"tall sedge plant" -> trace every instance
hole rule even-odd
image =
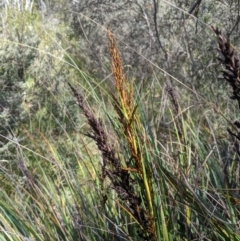
[[[223,240],[228,239],[239,240],[239,236],[234,231],[237,210],[232,206],[231,197],[224,192],[213,193],[221,184],[217,177],[220,169],[209,162],[205,175],[210,177],[210,184],[204,183],[200,184],[193,181],[194,172],[192,160],[194,156],[190,136],[197,136],[193,128],[189,126],[182,113],[173,89],[169,84],[167,88],[172,105],[172,111],[175,125],[175,138],[172,142],[174,150],[172,157],[169,152],[167,157],[162,156],[151,132],[147,131],[142,115],[141,104],[137,104],[134,92],[133,83],[127,80],[123,72],[122,61],[112,34],[108,28],[107,32],[110,45],[109,49],[111,58],[112,70],[117,94],[112,94],[112,103],[118,120],[108,115],[115,130],[116,136],[122,148],[120,154],[110,142],[110,138],[101,120],[97,119],[89,108],[85,105],[83,96],[71,85],[70,86],[78,103],[94,133],[86,134],[96,142],[103,159],[101,182],[104,190],[106,180],[111,181],[106,190],[117,194],[113,201],[119,205],[121,212],[136,222],[135,229],[139,238],[147,240],[175,240],[179,240],[183,237],[190,240],[197,237],[201,239],[201,233],[215,231],[209,236]],[[105,192],[102,198],[104,207],[109,207],[110,195]],[[167,162],[168,158],[176,165],[170,168]],[[199,232],[195,222],[202,222]],[[216,204],[216,196],[220,199]],[[227,220],[231,216],[231,223]],[[223,211],[226,206],[227,210]]]
[[[179,101],[172,86],[167,83],[167,90],[171,104],[169,111],[174,126],[172,130],[165,130],[168,136],[166,140],[156,138],[150,124],[145,121],[144,110],[144,104],[138,100],[138,96],[134,88],[134,83],[127,79],[124,73],[122,61],[112,33],[108,28],[109,49],[115,88],[110,95],[114,113],[110,111],[105,112],[114,130],[113,136],[119,145],[113,145],[114,141],[104,124],[87,105],[83,94],[71,84],[70,88],[76,99],[79,106],[92,130],[85,136],[94,140],[101,155],[102,163],[100,173],[97,167],[91,168],[99,159],[98,154],[95,159],[87,150],[82,157],[76,152],[86,144],[72,143],[68,135],[63,135],[71,145],[65,144],[67,149],[74,153],[69,162],[58,152],[56,140],[51,140],[42,133],[36,136],[28,132],[29,139],[50,158],[45,158],[17,142],[12,141],[16,146],[17,157],[15,170],[6,169],[5,160],[1,160],[0,173],[0,240],[109,240],[240,240],[239,229],[239,196],[234,193],[238,186],[238,177],[232,166],[226,164],[223,169],[212,155],[213,151],[208,152],[207,146],[208,142],[201,137],[197,130],[196,122],[189,114],[181,110]],[[226,67],[224,77],[231,85],[233,89],[233,99],[239,100],[239,58],[237,53],[220,31],[214,28],[219,44],[219,50],[224,57],[223,63]],[[238,133],[228,129],[233,141],[238,155],[237,145],[239,140]],[[88,83],[92,94],[99,100],[89,81]],[[35,159],[34,168],[29,167],[30,158]],[[235,121],[232,126],[237,130],[239,123]],[[84,165],[88,156],[88,165]],[[193,146],[196,142],[198,147]],[[212,138],[215,138],[213,131]]]
[[[156,240],[157,234],[154,220],[152,176],[148,165],[144,159],[145,146],[143,132],[143,128],[137,114],[137,106],[134,102],[134,96],[133,85],[125,79],[122,66],[122,62],[112,34],[108,29],[108,36],[110,44],[110,51],[113,74],[117,91],[117,96],[112,95],[112,103],[118,117],[118,138],[124,138],[124,142],[127,147],[127,152],[124,157],[120,159],[114,147],[110,144],[108,135],[104,128],[103,123],[94,116],[91,110],[87,108],[80,93],[70,85],[75,97],[76,97],[79,105],[87,119],[94,133],[88,136],[95,140],[99,150],[101,151],[103,160],[102,171],[102,183],[108,178],[111,182],[110,186],[117,194],[120,202],[120,206],[137,222],[139,226],[138,231],[139,237],[149,240]]]

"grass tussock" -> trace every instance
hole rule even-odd
[[[108,28],[108,36],[110,44],[110,51],[113,75],[117,92],[117,98],[112,94],[112,103],[116,112],[122,135],[128,148],[128,156],[129,160],[117,158],[118,154],[110,143],[109,136],[106,132],[102,122],[93,115],[92,111],[87,108],[84,103],[83,96],[74,88],[70,85],[71,88],[78,102],[78,106],[80,107],[93,131],[93,135],[87,134],[90,137],[96,142],[98,148],[102,155],[103,162],[102,169],[102,182],[108,177],[111,183],[110,186],[117,194],[123,208],[133,219],[137,221],[139,228],[138,233],[140,237],[146,240],[156,240],[156,232],[153,214],[153,202],[150,170],[145,165],[143,158],[143,141],[147,138],[144,138],[141,124],[137,116],[137,106],[134,106],[134,98],[133,84],[126,79],[123,72],[122,61],[113,36]],[[133,186],[142,188],[141,195],[138,189]]]
[[[157,109],[156,112],[161,112],[159,116],[170,119],[160,129],[153,125],[160,122],[154,118],[150,124],[144,110],[149,104],[145,107],[142,95],[136,91],[137,84],[127,78],[124,72],[123,63],[113,33],[107,29],[114,92],[108,93],[112,109],[107,106],[101,110],[101,116],[106,115],[106,119],[98,117],[87,102],[84,93],[88,88],[77,89],[75,82],[69,85],[71,92],[69,98],[74,95],[81,113],[88,125],[79,132],[77,123],[71,136],[67,132],[67,127],[61,131],[65,138],[60,149],[55,148],[57,140],[55,133],[50,137],[40,131],[33,133],[26,129],[27,136],[33,144],[40,142],[38,153],[14,141],[19,157],[12,167],[7,161],[1,161],[0,180],[3,184],[0,188],[0,240],[11,240],[65,241],[86,240],[101,241],[110,240],[115,241],[130,240],[158,241],[229,240],[240,241],[239,220],[240,216],[239,171],[240,142],[239,131],[240,126],[239,121],[232,121],[231,128],[227,129],[232,141],[233,153],[229,152],[226,162],[221,153],[226,151],[219,143],[217,136],[206,113],[201,113],[201,122],[197,122],[195,112],[188,108],[176,92],[173,83],[165,81],[166,101],[166,109]],[[240,109],[240,61],[239,54],[219,29],[213,27],[219,46],[220,60],[224,68],[223,77],[232,88],[233,94],[231,98],[237,101]],[[98,93],[85,78],[85,81],[89,84],[93,97],[91,101],[100,100]],[[67,154],[63,157],[61,153],[62,146]],[[158,104],[152,103],[155,109]],[[48,152],[48,158],[43,157]],[[91,147],[95,154],[91,153]]]
[[[169,163],[163,161],[161,156],[154,156],[155,152],[159,153],[159,149],[155,146],[151,134],[146,132],[142,118],[138,111],[133,83],[125,77],[121,58],[112,33],[108,28],[109,49],[113,76],[117,95],[111,94],[112,102],[117,118],[113,126],[117,139],[120,144],[124,143],[124,151],[116,151],[101,120],[96,118],[91,110],[85,105],[83,96],[74,88],[70,85],[80,107],[88,121],[94,134],[86,134],[95,141],[103,159],[101,180],[103,189],[105,180],[109,178],[110,182],[107,189],[116,192],[118,199],[114,201],[119,204],[121,211],[137,222],[137,231],[138,237],[147,240],[167,240],[171,240],[171,230],[182,227],[188,240],[195,238],[201,238],[201,234],[195,231],[194,223],[205,219],[206,227],[201,232],[212,229],[215,233],[213,237],[217,235],[222,239],[236,237],[235,233],[231,233],[235,226],[228,226],[228,219],[236,218],[238,207],[231,213],[232,203],[228,201],[233,199],[229,190],[229,185],[222,186],[221,192],[216,193],[217,185],[221,185],[219,180],[210,181],[207,185],[194,182],[193,178],[197,170],[193,168],[194,155],[191,149],[189,131],[193,132],[181,111],[180,105],[173,87],[167,82],[167,91],[172,104],[171,111],[174,120],[176,135],[171,145],[175,147],[175,151],[169,157],[176,167],[168,169]],[[227,70],[223,72],[225,78],[233,87],[234,98],[239,101],[238,78],[239,61],[228,40],[224,38],[219,30],[214,29],[218,39],[220,50],[225,58],[225,65]],[[103,194],[104,206],[109,202],[109,195]],[[222,169],[226,181],[228,176],[227,165]],[[217,170],[209,170],[209,175],[219,175]],[[172,203],[176,207],[175,212],[170,208]],[[208,165],[210,169],[214,166],[210,161]],[[176,217],[180,226],[176,225]],[[181,214],[176,214],[178,209]]]

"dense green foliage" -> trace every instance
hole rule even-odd
[[[1,6],[0,43],[0,241],[101,240],[240,240],[239,214],[240,210],[239,148],[240,144],[237,121],[239,110],[238,101],[238,90],[230,100],[233,91],[238,89],[237,78],[239,74],[238,59],[239,5],[238,1],[163,1],[152,0],[116,1],[83,0],[79,1],[4,1]],[[213,30],[212,24],[222,30],[223,34]],[[225,59],[218,62],[218,51]],[[227,71],[222,79],[221,70],[226,67]],[[224,36],[230,38],[231,45],[225,40]],[[113,34],[107,33],[107,25]]]

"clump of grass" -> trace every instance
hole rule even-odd
[[[226,69],[222,71],[223,79],[228,83],[229,83],[232,88],[233,94],[230,98],[237,101],[240,110],[240,56],[238,51],[231,45],[230,40],[223,35],[221,31],[217,28],[211,27],[215,33],[217,37],[218,45],[218,50],[220,54],[219,61]],[[232,128],[226,128],[232,139],[235,152],[237,157],[232,159],[232,164],[228,161],[225,165],[223,169],[227,191],[229,197],[233,203],[240,202],[235,198],[239,196],[239,191],[237,187],[239,187],[239,163],[238,165],[239,160],[239,156],[240,152],[239,151],[240,137],[239,133],[240,124],[239,120],[235,120],[230,123]],[[233,170],[233,166],[238,169]]]
[[[206,147],[207,141],[202,137],[190,110],[183,113],[180,98],[177,98],[174,88],[167,82],[167,90],[171,104],[170,111],[174,128],[167,141],[155,137],[151,128],[144,115],[144,104],[138,100],[139,95],[135,92],[134,85],[124,74],[122,61],[112,33],[108,28],[109,49],[115,90],[116,94],[109,93],[114,112],[106,110],[106,114],[112,125],[105,126],[103,121],[96,116],[86,103],[83,94],[74,87],[75,83],[69,85],[72,92],[91,129],[91,133],[86,133],[86,139],[90,138],[94,140],[101,155],[102,163],[100,172],[94,165],[99,160],[98,155],[95,159],[89,154],[86,167],[84,160],[88,154],[83,153],[82,158],[76,153],[84,147],[72,142],[69,146],[65,143],[65,148],[74,153],[68,162],[57,150],[57,144],[52,144],[49,138],[40,133],[39,137],[34,137],[29,133],[28,137],[35,146],[40,141],[40,145],[47,147],[41,151],[51,157],[43,158],[15,142],[20,154],[16,162],[17,170],[11,172],[1,165],[0,210],[0,240],[112,240],[116,241],[129,240],[190,240],[239,240],[239,197],[230,190],[229,182],[230,177],[228,164],[223,168],[219,165],[219,161],[212,157],[213,150],[209,151]],[[223,77],[233,86],[234,97],[239,103],[238,76],[239,66],[237,54],[227,39],[224,38],[219,30],[214,29],[219,39],[219,50],[225,57],[226,70]],[[114,130],[114,138],[120,145],[113,145],[112,137],[106,129],[110,127]],[[34,167],[28,166],[29,158],[34,158]],[[233,138],[239,140],[239,136],[229,130]],[[94,174],[92,176],[89,162],[93,164]],[[221,183],[221,175],[225,175],[225,182]],[[239,128],[240,124],[235,121],[234,126]],[[92,92],[95,98],[98,93]]]
[[[117,154],[114,148],[109,141],[109,137],[104,128],[102,121],[96,118],[91,111],[84,105],[83,97],[77,90],[70,85],[71,88],[78,102],[78,106],[80,107],[87,119],[89,124],[93,130],[93,134],[86,134],[93,139],[94,139],[102,155],[103,162],[102,169],[102,182],[108,177],[111,183],[110,186],[117,194],[123,208],[139,225],[138,236],[147,240],[156,240],[157,235],[154,222],[153,209],[153,202],[151,176],[149,168],[144,162],[143,157],[143,143],[144,139],[142,127],[136,112],[138,106],[134,104],[133,95],[134,97],[133,85],[125,77],[123,73],[122,61],[112,34],[108,28],[108,36],[110,44],[110,51],[113,74],[117,91],[117,98],[112,94],[112,103],[117,114],[121,135],[123,137],[128,150],[128,159],[120,159]],[[135,183],[137,183],[137,187],[141,187],[141,191],[137,189]]]
[[[150,132],[146,131],[141,114],[138,110],[138,106],[134,92],[133,83],[126,79],[123,70],[121,58],[112,33],[108,28],[107,32],[110,45],[109,49],[111,58],[112,69],[117,95],[111,95],[113,105],[117,119],[108,115],[115,131],[117,140],[122,148],[119,152],[111,143],[110,137],[100,119],[96,118],[92,111],[85,105],[83,96],[71,84],[70,87],[93,132],[86,135],[95,141],[103,159],[101,180],[103,189],[106,178],[111,182],[102,197],[104,207],[110,200],[109,190],[114,191],[118,197],[113,200],[123,213],[136,222],[137,226],[137,236],[146,240],[170,240],[176,237],[180,238],[184,237],[188,240],[197,239],[204,240],[202,233],[208,234],[211,230],[215,230],[209,237],[225,240],[227,239],[238,240],[238,236],[235,231],[238,208],[233,207],[233,198],[221,184],[217,176],[221,167],[209,161],[207,165],[209,169],[205,168],[207,159],[202,160],[202,166],[205,170],[204,177],[209,181],[193,180],[198,171],[194,166],[194,160],[197,154],[199,159],[203,150],[194,153],[190,144],[190,133],[193,139],[197,134],[184,119],[179,103],[173,88],[167,83],[167,89],[172,105],[172,110],[175,126],[176,139],[172,141],[173,154],[169,152],[162,156],[159,147],[155,145],[156,141]],[[230,80],[231,73],[224,72],[226,78]],[[173,166],[169,166],[168,159],[172,162]],[[234,92],[234,96],[238,96],[238,92]],[[228,71],[232,71],[231,65]],[[199,229],[197,223],[201,223]]]

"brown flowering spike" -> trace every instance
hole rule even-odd
[[[116,191],[117,194],[122,203],[126,206],[125,208],[131,215],[140,225],[139,232],[139,236],[145,237],[145,240],[153,241],[156,240],[155,229],[154,230],[153,218],[149,215],[147,211],[142,204],[142,201],[139,192],[134,191],[133,187],[135,182],[129,173],[131,170],[129,167],[123,166],[113,146],[110,144],[109,137],[105,129],[101,120],[95,117],[92,111],[85,105],[84,100],[82,94],[69,84],[70,87],[74,95],[77,100],[78,105],[82,111],[86,118],[93,132],[92,134],[85,134],[89,137],[93,139],[96,143],[98,148],[101,153],[103,161],[102,170],[102,183],[107,176],[111,183],[110,188]],[[103,196],[104,204],[105,204],[107,196]],[[119,106],[118,105],[118,109],[121,114],[122,112]]]
[[[100,152],[103,160],[101,180],[103,189],[104,189],[104,179],[107,177],[110,182],[108,188],[114,190],[117,194],[120,205],[136,222],[138,229],[138,235],[140,240],[153,241],[157,240],[157,235],[155,223],[155,219],[153,205],[154,201],[153,196],[153,191],[151,175],[151,169],[145,165],[144,154],[144,143],[145,139],[143,128],[137,113],[137,106],[134,102],[134,94],[133,83],[125,78],[122,61],[113,35],[109,29],[107,31],[109,42],[109,50],[111,61],[112,71],[116,89],[116,95],[112,95],[112,103],[118,118],[119,130],[121,141],[125,141],[126,151],[126,155],[117,152],[111,144],[109,136],[100,119],[96,118],[92,111],[85,104],[83,96],[73,86],[69,85],[76,99],[80,108],[85,116],[93,132],[86,135],[95,141]],[[103,198],[103,206],[108,198],[106,194]]]
[[[231,96],[231,99],[234,99],[238,101],[239,107],[240,109],[240,71],[239,54],[231,44],[228,38],[224,37],[219,29],[217,28],[212,27],[213,30],[217,36],[218,45],[219,45],[218,51],[219,51],[221,57],[217,59],[219,59],[221,63],[225,66],[225,70],[223,72],[222,70],[223,76],[223,78],[232,86],[233,92],[233,96]]]

